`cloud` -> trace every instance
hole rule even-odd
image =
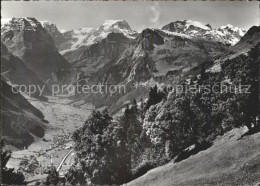
[[[150,22],[155,25],[158,25],[159,23],[161,12],[160,14],[160,10],[159,3],[158,2],[154,2],[154,4],[148,8],[150,9],[152,13],[151,14]]]

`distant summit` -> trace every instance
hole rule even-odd
[[[13,18],[6,22],[1,28],[1,40],[7,48],[10,53],[19,58],[26,64],[26,66],[38,76],[40,80],[44,82],[49,79],[61,69],[66,69],[70,68],[70,64],[59,54],[55,45],[53,37],[50,33],[56,30],[56,26],[53,24],[42,24],[46,27],[44,28],[41,23],[34,18]]]
[[[132,30],[131,29],[129,25],[126,21],[122,20],[107,20],[102,24],[101,28],[104,28],[102,29],[107,30],[113,28],[128,30]]]
[[[137,32],[133,31],[127,22],[123,20],[106,20],[100,27],[95,29],[91,28],[83,28],[66,32],[64,34],[67,39],[66,43],[63,45],[61,45],[59,49],[61,54],[64,54],[70,51],[75,50],[80,47],[83,46],[89,46],[96,43],[100,42],[103,39],[107,38],[107,36],[111,33],[120,33],[124,35],[124,36],[128,38],[133,39],[136,37]]]
[[[181,21],[176,21],[162,27],[162,30],[164,30],[175,33],[185,34],[188,36],[192,37],[203,38],[220,42],[230,45],[235,45],[241,38],[246,32],[246,30],[244,30],[238,27],[235,27],[231,25],[221,26],[221,27],[217,29],[211,28],[213,27],[209,24],[204,24],[200,22],[196,21],[188,20],[185,20]]]

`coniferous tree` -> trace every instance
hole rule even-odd
[[[162,101],[164,97],[165,99],[166,97],[166,96],[164,92],[158,90],[158,88],[156,84],[155,86],[150,89],[147,103],[145,109],[146,110],[147,110],[151,107],[150,106],[158,103]]]
[[[73,139],[75,142],[75,149],[77,153],[77,160],[80,171],[81,169],[84,173],[85,179],[95,184],[122,184],[129,181],[129,177],[128,162],[127,158],[128,156],[128,151],[126,147],[126,142],[124,132],[122,126],[118,125],[118,123],[114,122],[112,117],[109,115],[107,110],[102,111],[104,112],[94,111],[89,119],[85,123],[83,127],[75,131],[73,135]],[[68,175],[69,181],[73,181],[74,178]]]

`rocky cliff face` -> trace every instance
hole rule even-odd
[[[1,28],[1,39],[2,41],[11,53],[21,59],[31,71],[33,71],[38,76],[40,80],[45,81],[53,77],[51,75],[56,73],[62,69],[66,69],[70,68],[70,64],[59,54],[56,48],[53,40],[47,32],[42,26],[40,22],[33,18],[12,18],[10,21],[5,23]]]
[[[236,52],[246,52],[250,50],[250,48],[251,48],[256,45],[260,42],[260,26],[252,26],[248,31],[235,46],[234,45],[231,49]]]
[[[34,72],[27,68],[27,67],[22,60],[15,56],[10,53],[4,44],[1,44],[1,75],[4,80],[5,78],[5,81],[11,83],[9,84],[26,85],[24,86],[34,85],[42,87],[44,84],[37,76]]]
[[[64,56],[67,60],[71,62],[71,64],[79,70],[83,76],[89,77],[95,72],[96,72],[110,62],[113,61],[115,62],[123,53],[126,49],[130,40],[120,33],[111,33],[107,35],[107,37],[103,39],[98,42],[88,46],[83,46],[73,51],[67,52]]]
[[[78,77],[77,81],[87,81],[97,71],[105,66],[112,61],[115,63],[121,56],[127,48],[129,43],[135,38],[136,32],[132,31],[129,25],[125,21],[117,20],[110,20],[104,22],[99,28],[95,29],[87,29],[87,28],[75,31],[76,30],[64,33],[67,38],[72,38],[66,42],[60,45],[60,52],[68,62],[72,64],[77,70]],[[69,49],[61,50],[63,46],[69,46],[67,42],[71,42],[74,37],[74,41]]]
[[[118,106],[123,106],[125,101],[145,95],[145,90],[148,84],[158,83],[162,83],[164,84],[177,82],[181,79],[188,76],[189,74],[198,72],[202,63],[211,66],[217,58],[230,50],[224,44],[214,41],[209,41],[203,38],[195,38],[180,34],[173,34],[167,31],[156,29],[145,29],[140,33],[136,39],[131,42],[118,60],[110,62],[98,71],[90,78],[89,82],[94,84],[101,83],[105,84],[124,85],[126,86],[126,94],[121,94],[93,95],[85,97],[85,99],[90,101],[97,100],[94,98],[99,96],[97,107],[103,104],[111,106],[116,110]],[[134,87],[137,83],[138,87]]]
[[[57,47],[59,47],[60,44],[66,41],[66,39],[64,35],[59,31],[56,25],[48,21],[40,21],[40,22],[42,26],[53,39],[56,46]]]

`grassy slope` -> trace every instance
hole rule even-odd
[[[242,139],[238,140],[245,131],[244,127],[239,129],[235,129],[216,139],[212,147],[178,163],[171,162],[163,166],[153,169],[143,176],[127,184],[135,186],[138,185],[158,185],[162,186],[175,185],[248,185],[255,185],[260,184],[260,132],[249,136],[244,136]]]

